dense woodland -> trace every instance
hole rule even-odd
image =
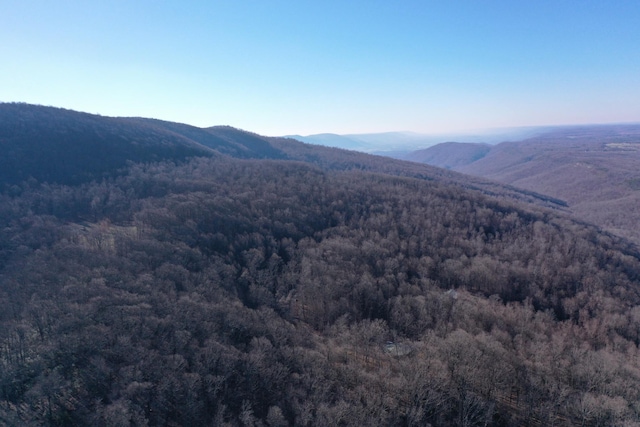
[[[362,155],[356,164],[345,161],[355,154],[328,149],[319,150],[287,140],[271,141],[274,151],[287,154],[289,160],[241,159],[221,155],[129,164],[114,175],[71,185],[30,179],[4,186],[0,207],[0,424],[15,426],[361,426],[501,426],[538,425],[640,426],[640,257],[635,246],[571,218],[547,200],[497,187],[468,185],[414,164],[399,174],[402,161],[379,168],[381,159]]]

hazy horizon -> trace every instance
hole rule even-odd
[[[175,2],[85,2],[73,0],[62,3],[29,0],[0,4],[0,50],[5,64],[0,71],[0,101],[48,105],[109,116],[139,116],[190,124],[201,127],[224,124],[266,135],[354,134],[407,131],[428,135],[474,133],[483,129],[591,124],[636,123],[640,120],[640,58],[635,52],[640,33],[640,6],[634,3],[583,1],[521,3],[503,0],[480,4],[472,1],[446,2],[297,2],[287,0],[258,3],[194,1],[187,4]]]

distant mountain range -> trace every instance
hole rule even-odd
[[[379,154],[397,158],[402,158],[411,152],[445,142],[454,141],[461,142],[493,144],[509,140],[522,140],[548,131],[550,127],[518,127],[516,128],[505,128],[484,130],[475,132],[440,134],[425,134],[410,132],[392,132],[361,134],[337,134],[327,133],[304,136],[300,135],[287,136],[311,144],[327,146],[359,151],[375,154]]]
[[[496,145],[451,143],[441,144],[411,153],[404,158],[411,160],[487,178],[561,199],[566,201],[576,215],[585,220],[599,225],[609,231],[632,239],[640,244],[640,210],[640,124],[560,127],[522,141],[505,142]]]

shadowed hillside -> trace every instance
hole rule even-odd
[[[62,109],[22,104],[0,104],[0,148],[2,152],[0,159],[0,182],[4,184],[15,184],[30,177],[40,181],[74,184],[108,176],[125,167],[128,161],[137,162],[161,161],[166,159],[181,160],[193,156],[212,156],[212,151],[177,134],[164,131],[158,128],[140,123],[135,123],[125,119],[104,117]]]
[[[234,157],[263,158],[267,158],[276,159],[285,158],[286,156],[283,152],[273,147],[268,139],[254,133],[241,130],[228,126],[215,126],[207,129],[208,132],[221,139],[229,144],[237,144],[244,148],[244,152],[239,155],[234,155]]]
[[[274,148],[266,141],[264,137],[228,126],[216,126],[208,128],[200,128],[184,124],[151,119],[139,118],[132,118],[131,121],[153,126],[176,134],[209,148],[213,149],[220,153],[239,158],[283,158],[284,154]]]
[[[284,156],[259,136],[226,127],[202,129],[182,124],[145,119],[104,117],[56,108],[23,104],[0,104],[0,184],[15,184],[28,178],[54,183],[76,184],[116,174],[130,162],[155,162],[165,160],[182,161],[190,156],[213,156],[216,152],[242,158],[280,158]]]

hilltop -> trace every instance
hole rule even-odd
[[[218,153],[243,158],[283,157],[282,155],[261,139],[247,132],[241,132],[228,127],[217,127],[202,129],[187,125],[146,119],[106,117],[57,108],[22,104],[0,103],[0,182],[6,185],[15,184],[30,178],[51,183],[74,184],[100,179],[120,173],[130,162],[182,161],[187,158],[201,156],[212,156]]]

